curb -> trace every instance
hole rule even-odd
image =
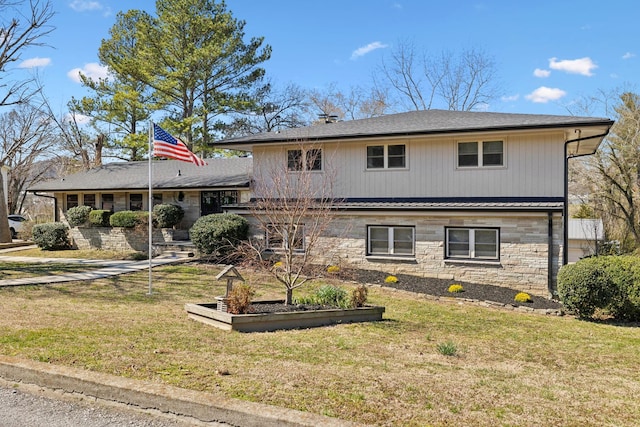
[[[26,386],[33,385],[51,390],[82,395],[111,403],[125,404],[131,408],[148,411],[152,410],[178,417],[190,417],[203,423],[221,423],[235,426],[260,427],[280,426],[303,427],[317,426],[332,427],[353,427],[361,425],[350,422],[315,414],[258,403],[238,400],[212,394],[178,388],[173,386],[125,378],[68,367],[5,356],[0,356],[0,378]]]

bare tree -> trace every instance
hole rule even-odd
[[[8,175],[8,213],[21,213],[27,185],[37,182],[48,170],[50,163],[43,162],[49,155],[50,148],[56,143],[55,128],[45,112],[38,108],[27,104],[22,104],[15,109],[0,116],[0,164],[10,168]]]
[[[501,95],[497,80],[497,68],[494,59],[481,50],[473,48],[466,49],[457,55],[446,50],[435,56],[429,56],[425,53],[420,54],[412,43],[404,41],[398,44],[391,54],[390,58],[383,61],[374,78],[378,87],[385,87],[387,83],[394,89],[405,108],[415,110],[426,110],[437,108],[460,111],[470,111],[484,108],[493,100]]]
[[[309,92],[310,107],[314,109],[318,116],[322,119],[333,121],[340,120],[354,120],[381,116],[387,113],[391,107],[388,90],[384,88],[380,89],[375,87],[369,89],[359,86],[351,86],[348,91],[339,90],[336,83],[332,83],[324,90],[313,90]]]
[[[28,1],[12,1],[0,0],[0,106],[13,105],[22,103],[29,99],[39,88],[32,85],[34,79],[18,80],[8,80],[11,63],[15,63],[21,59],[21,54],[29,47],[45,45],[41,40],[52,31],[53,27],[47,25],[54,14],[51,3],[47,1],[32,0]]]
[[[282,151],[280,158],[286,161],[258,164],[254,169],[254,192],[256,200],[251,209],[252,219],[253,235],[242,249],[246,253],[252,253],[258,261],[258,265],[286,287],[286,304],[291,304],[293,300],[293,291],[319,275],[321,264],[332,250],[323,238],[334,218],[334,210],[333,187],[334,175],[329,169],[327,160],[321,148],[312,144],[301,144]]]
[[[590,173],[586,176],[592,186],[593,198],[596,202],[596,208],[607,225],[605,227],[608,236],[621,240],[625,250],[632,250],[640,246],[640,187],[639,183],[640,171],[640,95],[633,93],[623,93],[620,98],[620,103],[616,106],[617,120],[610,133],[603,143],[602,147],[594,156],[589,166],[594,173]]]

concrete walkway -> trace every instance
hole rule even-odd
[[[23,246],[4,249],[0,249],[0,262],[42,263],[56,263],[75,264],[91,266],[102,266],[102,268],[95,269],[93,268],[89,271],[56,275],[31,277],[0,280],[0,287],[7,286],[18,286],[48,284],[84,280],[92,280],[149,269],[149,260],[136,261],[118,260],[103,260],[87,259],[65,258],[49,258],[14,256],[10,253],[20,250],[31,248],[33,246]],[[178,256],[175,253],[162,255],[152,259],[151,262],[152,268],[157,266],[185,262],[190,258]]]

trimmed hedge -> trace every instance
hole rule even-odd
[[[153,218],[159,228],[170,228],[178,224],[183,218],[185,213],[182,207],[177,205],[167,204],[160,204],[153,207]]]
[[[120,211],[112,214],[109,219],[109,224],[113,227],[133,228],[140,225],[148,224],[148,211]]]
[[[32,229],[32,239],[39,248],[43,250],[62,250],[70,248],[71,246],[68,235],[69,228],[66,224],[60,222],[35,224]]]
[[[71,208],[67,210],[66,215],[67,221],[71,227],[81,226],[86,224],[89,220],[89,216],[92,209],[90,206],[77,206]]]
[[[558,294],[561,301],[568,311],[582,318],[592,318],[596,311],[600,310],[618,320],[633,321],[640,321],[640,258],[624,254],[623,256],[605,256],[582,259],[575,263],[563,266],[558,275]]]
[[[239,242],[248,238],[249,224],[245,218],[235,214],[223,213],[225,214],[213,214],[205,216],[199,218],[190,229],[189,233],[191,240],[196,246],[200,252],[205,254],[224,255],[228,254],[233,251]]]
[[[110,218],[113,213],[109,210],[92,210],[89,214],[89,222],[92,226],[101,227],[106,227],[110,226]]]

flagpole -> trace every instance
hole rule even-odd
[[[148,160],[148,184],[149,188],[148,193],[149,194],[148,198],[148,254],[149,266],[148,289],[148,294],[152,295],[152,237],[153,227],[152,212],[153,204],[152,181],[152,162],[153,152],[152,148],[153,138],[153,122],[149,121],[149,144],[148,151],[149,149]]]

